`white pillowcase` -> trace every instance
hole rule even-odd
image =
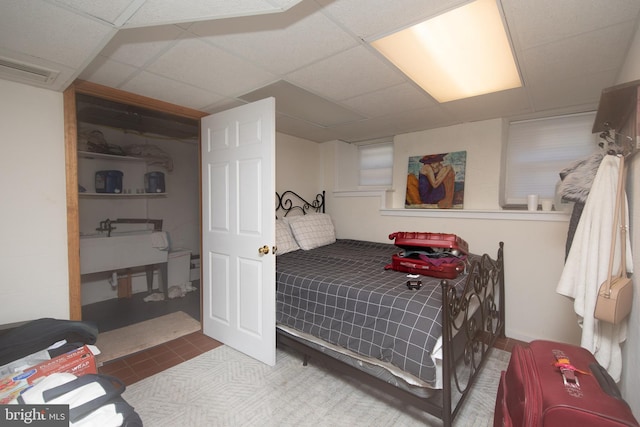
[[[287,222],[283,220],[276,220],[276,246],[277,248],[276,255],[280,255],[300,249],[299,245],[297,243]]]
[[[289,219],[288,221],[296,241],[301,249],[308,250],[336,242],[335,230],[329,214],[308,214],[303,216],[296,216]]]

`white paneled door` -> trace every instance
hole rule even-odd
[[[273,249],[275,242],[275,101],[273,97],[203,118],[201,124],[202,163],[203,247],[201,259],[203,272],[203,329],[205,334],[269,365],[275,365],[275,255]]]

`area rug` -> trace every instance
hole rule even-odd
[[[296,353],[278,349],[276,366],[269,367],[227,346],[221,346],[188,361],[127,387],[124,397],[139,413],[145,425],[155,426],[226,426],[410,426],[417,425],[442,426],[441,421],[401,402],[379,394],[377,390],[352,382],[310,362],[306,367],[302,365],[302,358]],[[454,426],[492,426],[494,405],[501,370],[506,369],[510,353],[494,349],[469,397],[454,422]]]
[[[103,333],[99,333],[96,344],[101,353],[95,359],[100,364],[159,345],[201,329],[200,322],[183,312],[180,311]]]

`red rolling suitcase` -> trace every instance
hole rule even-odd
[[[578,427],[639,426],[629,406],[622,398],[614,381],[598,363],[590,352],[583,348],[566,344],[547,341],[533,341],[527,346],[515,345],[507,370],[502,373],[495,406],[494,427]]]
[[[434,248],[446,250],[463,255],[469,254],[468,244],[465,240],[454,234],[422,232],[395,232],[389,235],[389,240],[394,240],[394,244],[399,247],[405,249],[428,248]]]
[[[390,263],[384,268],[415,274],[419,274],[438,278],[453,279],[465,270],[468,245],[465,240],[453,234],[421,232],[396,232],[389,235],[389,240],[394,240],[394,244],[403,250],[398,254],[394,254]]]

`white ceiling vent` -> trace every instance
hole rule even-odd
[[[3,57],[0,57],[0,75],[13,80],[20,80],[26,82],[45,84],[51,84],[57,77],[60,72],[27,64]]]

